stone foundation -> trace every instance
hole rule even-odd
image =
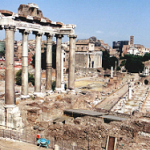
[[[20,129],[23,128],[23,124],[22,119],[20,115],[20,112],[18,106],[14,105],[5,105],[4,107],[4,104],[0,104],[0,125],[3,126],[10,128],[16,129]]]

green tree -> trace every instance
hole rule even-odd
[[[16,73],[16,83],[17,85],[21,85],[22,83],[22,78],[21,80],[22,76],[22,69],[20,70]],[[33,86],[35,82],[34,77],[32,74],[28,73],[28,82],[31,82],[32,84]]]
[[[109,70],[111,67],[111,66],[115,67],[115,61],[119,62],[118,61],[118,59],[117,58],[113,56],[114,57],[110,57],[109,52],[107,51],[103,51],[102,63],[102,67],[103,67],[105,71],[108,67]]]
[[[144,55],[142,60],[145,61],[146,61],[150,60],[150,53],[145,53],[145,55]]]
[[[120,66],[117,66],[116,70],[118,71],[121,70]]]
[[[102,66],[104,69],[105,70],[108,68],[110,68],[110,62],[109,58],[110,56],[108,52],[109,51],[103,51],[102,62]]]
[[[53,92],[55,89],[56,85],[56,81],[53,81],[52,83],[52,87],[51,85]]]
[[[121,66],[125,66],[126,62],[126,60],[123,60],[120,65]]]
[[[128,56],[127,55],[127,60],[125,66],[125,67],[128,71],[129,72],[134,73],[138,73],[143,71],[144,67],[144,65],[141,60],[141,57],[136,56],[132,55]]]
[[[115,64],[116,60],[118,65],[118,59],[117,58],[113,56],[113,57],[108,58],[110,59],[110,66],[114,66],[112,67],[115,68]]]

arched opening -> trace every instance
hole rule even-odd
[[[149,82],[146,78],[144,81],[145,86],[146,84],[147,86]]]

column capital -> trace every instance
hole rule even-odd
[[[68,35],[69,38],[77,38],[77,35],[71,34],[73,35]]]
[[[3,28],[0,24],[0,30],[3,30]]]
[[[60,34],[55,34],[56,39],[57,38],[61,38],[65,36],[61,34]]]
[[[39,31],[33,31],[33,35],[34,34],[38,36],[42,36],[43,34],[43,32]]]
[[[54,35],[54,33],[46,33],[44,34],[48,37],[53,37]]]
[[[11,25],[5,25],[4,28],[4,29],[8,30],[6,29],[13,30],[15,31],[15,26]]]
[[[30,34],[32,32],[29,30],[23,29],[19,29],[19,32],[23,34],[23,33],[26,34]]]

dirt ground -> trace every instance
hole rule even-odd
[[[9,139],[6,139],[0,138],[0,150],[44,150],[47,148],[43,147],[39,147],[35,145],[27,143],[22,142]],[[49,150],[53,150],[51,149],[49,148]]]

